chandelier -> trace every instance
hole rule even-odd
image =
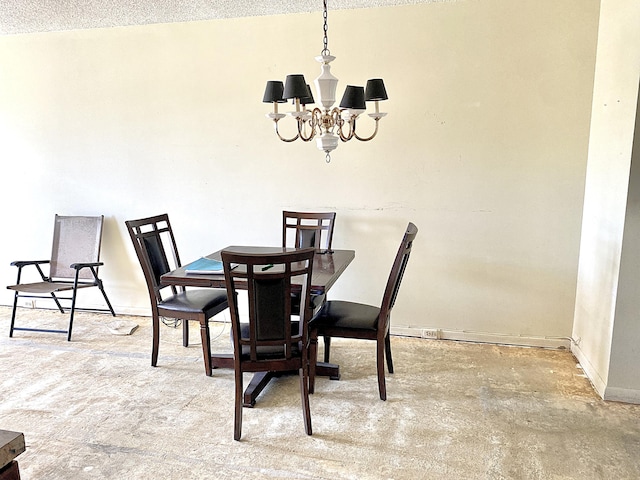
[[[273,104],[273,111],[266,116],[273,120],[277,137],[284,142],[292,142],[299,139],[307,143],[315,138],[318,149],[324,151],[327,163],[331,160],[330,153],[337,148],[339,140],[346,142],[354,138],[361,141],[368,141],[374,138],[378,131],[378,121],[387,114],[379,111],[379,102],[388,99],[383,79],[371,79],[367,81],[366,87],[347,85],[339,107],[333,107],[338,80],[330,71],[330,64],[336,57],[331,55],[328,46],[328,27],[327,0],[323,0],[323,48],[320,55],[314,58],[321,64],[321,75],[314,81],[321,108],[308,109],[308,106],[314,104],[314,99],[310,88],[302,74],[287,75],[285,82],[279,81],[268,81],[264,93],[263,102]],[[278,128],[278,122],[288,115],[278,112],[278,104],[289,100],[295,105],[295,111],[287,113],[297,121],[297,134],[291,138],[286,138],[281,135]],[[365,102],[374,101],[374,113],[367,114],[375,121],[375,128],[371,136],[361,137],[356,131],[356,119],[367,110]]]

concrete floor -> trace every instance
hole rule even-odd
[[[313,437],[304,434],[297,377],[282,377],[271,383],[253,409],[244,409],[243,438],[233,442],[233,373],[229,370],[215,370],[213,378],[204,376],[197,328],[192,328],[192,347],[181,347],[181,330],[163,327],[158,368],[150,367],[150,323],[147,317],[117,317],[141,324],[132,336],[113,335],[105,325],[114,319],[106,315],[78,314],[71,343],[59,334],[20,332],[8,339],[10,309],[0,306],[0,429],[24,432],[28,450],[18,457],[23,480],[94,479],[379,479],[640,479],[640,406],[606,402],[599,399],[569,351],[536,349],[393,337],[392,344],[396,373],[388,377],[388,402],[378,399],[373,342],[334,339],[333,360],[341,365],[342,380],[319,379],[311,399]],[[55,312],[20,310],[21,322],[65,325],[66,317]],[[229,351],[228,324],[213,324],[214,350]]]

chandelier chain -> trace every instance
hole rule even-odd
[[[327,4],[327,0],[323,0],[323,35],[324,33],[323,40],[323,49],[321,53],[323,55],[330,55],[330,52],[328,48],[328,19]]]

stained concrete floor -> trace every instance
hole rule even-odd
[[[105,325],[114,319],[105,315],[78,314],[71,343],[63,335],[21,332],[8,339],[10,309],[0,306],[0,406],[0,429],[24,432],[28,450],[18,457],[23,480],[92,479],[334,479],[640,479],[640,406],[601,401],[569,351],[393,337],[392,344],[396,373],[388,376],[388,401],[378,399],[373,342],[334,339],[333,360],[341,365],[342,380],[319,379],[311,403],[313,436],[304,434],[297,376],[280,377],[264,391],[254,409],[245,409],[242,441],[233,441],[233,373],[229,370],[215,370],[213,378],[204,376],[197,328],[192,328],[192,347],[182,348],[180,330],[163,326],[158,368],[150,367],[150,321],[144,317],[118,317],[141,325],[131,336],[112,335]],[[20,321],[63,325],[66,318],[56,312],[20,310]],[[229,351],[228,324],[212,324],[213,348],[217,351]]]

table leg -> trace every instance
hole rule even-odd
[[[339,380],[340,378],[339,365],[330,363],[322,362],[318,362],[316,365],[316,376],[328,376],[332,380]]]
[[[245,390],[244,397],[243,406],[248,408],[252,408],[255,404],[257,397],[268,384],[271,379],[275,376],[275,372],[259,372],[254,374],[250,383]]]

